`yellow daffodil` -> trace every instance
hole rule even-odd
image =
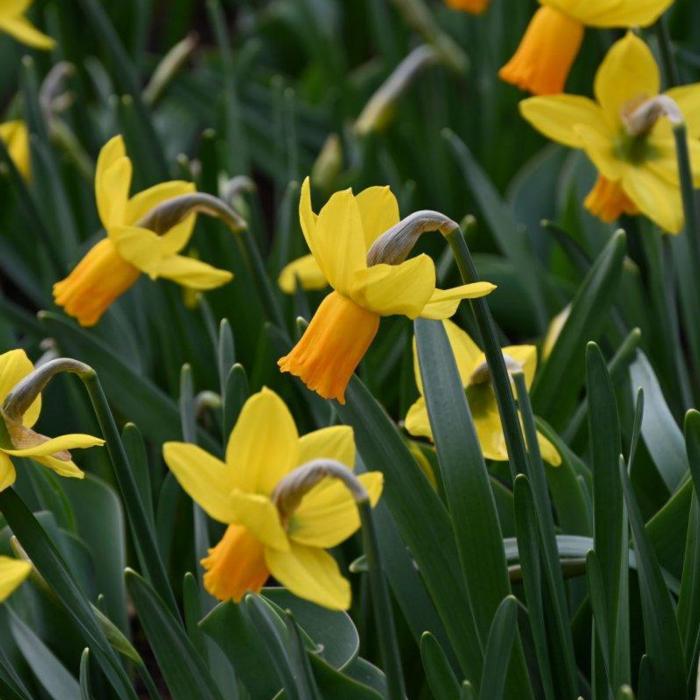
[[[0,124],[0,138],[4,143],[12,160],[20,173],[26,180],[30,179],[31,165],[28,130],[25,123],[20,120],[14,120]]]
[[[276,497],[279,483],[298,467],[317,459],[335,460],[352,469],[355,459],[355,446],[352,428],[345,426],[328,427],[299,437],[293,418],[283,401],[273,392],[265,388],[246,402],[229,439],[224,463],[193,444],[171,442],[164,445],[164,459],[182,487],[212,518],[228,525],[223,537],[202,562],[205,569],[204,584],[208,592],[219,599],[240,601],[246,592],[258,592],[270,574],[296,595],[331,609],[347,609],[350,604],[350,587],[332,556],[325,551],[341,543],[359,528],[360,523],[355,501],[342,483],[325,478],[305,493],[292,512],[282,512]],[[372,472],[359,475],[373,506],[380,496],[383,482],[381,473]]]
[[[632,130],[630,126],[634,114],[657,97],[660,90],[660,74],[652,53],[643,41],[633,34],[629,33],[611,48],[597,72],[594,85],[595,101],[582,96],[564,95],[528,98],[520,103],[520,112],[532,125],[546,136],[569,147],[582,149],[597,168],[599,175],[597,182],[585,201],[586,208],[604,221],[612,222],[623,213],[631,214],[642,213],[668,232],[677,234],[683,227],[683,216],[674,139],[669,121],[657,115],[641,129]],[[694,179],[700,181],[700,144],[696,141],[700,133],[700,83],[668,90],[665,95],[673,100],[683,114],[690,138],[688,142]]]
[[[192,234],[196,215],[192,214],[160,236],[140,225],[140,221],[155,207],[165,201],[194,191],[194,184],[182,181],[170,181],[153,186],[129,198],[132,172],[132,164],[126,153],[122,136],[115,136],[102,148],[98,160],[95,181],[95,190],[98,212],[107,235],[92,247],[68,277],[53,286],[54,301],[84,326],[95,325],[114,300],[128,290],[137,280],[141,272],[153,279],[162,278],[169,279],[190,289],[206,290],[221,286],[232,278],[231,273],[178,254],[187,244]]]
[[[495,288],[491,283],[480,282],[446,290],[437,289],[435,265],[429,256],[422,254],[398,264],[379,263],[368,265],[368,251],[380,236],[399,223],[399,211],[396,199],[388,187],[371,187],[354,196],[350,189],[335,193],[317,215],[312,211],[309,178],[303,182],[299,210],[302,230],[312,254],[293,263],[292,271],[283,271],[280,281],[283,287],[289,288],[298,276],[306,287],[318,288],[326,280],[334,289],[321,303],[301,339],[289,354],[279,360],[280,369],[300,377],[305,384],[324,398],[334,398],[344,404],[345,390],[352,374],[375,337],[381,316],[400,314],[412,318],[446,318],[454,314],[461,299],[485,296]]]
[[[503,461],[509,459],[495,395],[491,382],[485,356],[468,334],[451,321],[445,320],[443,324],[453,351],[461,381],[464,388],[477,435],[484,457],[491,460]],[[414,372],[417,385],[421,395],[408,411],[405,421],[406,430],[413,435],[433,439],[425,400],[416,346],[414,338]],[[522,368],[528,390],[533,380],[537,364],[537,352],[534,346],[520,345],[501,348],[508,367]],[[556,449],[546,437],[538,432],[538,442],[543,459],[555,466],[560,465],[561,459]]]
[[[571,67],[578,53],[583,38],[585,26],[601,28],[649,26],[672,4],[673,0],[540,0],[541,7],[535,13],[516,52],[507,64],[501,68],[499,75],[503,80],[536,95],[556,94],[562,92]]]
[[[20,42],[34,48],[48,50],[52,49],[55,44],[53,39],[36,29],[25,16],[33,0],[0,0],[0,31],[5,32]]]
[[[0,555],[0,603],[4,602],[24,581],[29,575],[32,569],[31,563],[26,561],[16,559]]]
[[[0,420],[0,491],[14,484],[16,473],[10,457],[27,457],[64,477],[83,478],[84,474],[72,460],[69,450],[103,445],[105,440],[85,434],[69,434],[54,438],[49,438],[32,430],[33,425],[37,422],[41,409],[41,396],[39,395],[19,420],[9,418],[3,411]],[[34,367],[24,351],[17,348],[0,355],[0,405],[4,402],[7,396],[18,383],[33,371]]]
[[[453,9],[467,12],[473,14],[481,14],[488,8],[490,0],[445,0],[448,6]]]

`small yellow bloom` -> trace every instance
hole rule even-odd
[[[24,581],[29,575],[32,569],[31,563],[26,561],[16,559],[0,555],[0,603],[4,602]]]
[[[447,5],[452,9],[464,11],[473,14],[482,14],[489,7],[490,0],[445,0]]]
[[[423,254],[396,265],[381,263],[367,266],[367,252],[378,237],[399,222],[398,203],[388,187],[371,187],[354,196],[350,189],[335,193],[317,215],[312,211],[309,178],[303,182],[299,211],[302,229],[312,255],[296,261],[281,272],[280,283],[284,290],[293,290],[297,277],[306,288],[320,288],[325,280],[335,289],[322,302],[301,339],[289,354],[278,361],[281,370],[299,376],[308,387],[326,398],[334,398],[343,404],[345,390],[352,374],[375,337],[381,316],[399,314],[412,318],[446,318],[454,314],[461,299],[485,296],[496,287],[488,282],[480,282],[446,290],[437,289],[435,265],[430,257]]]
[[[6,147],[12,160],[20,173],[28,181],[31,173],[31,164],[28,129],[23,121],[19,120],[14,120],[0,124],[0,136]]]
[[[192,234],[196,215],[192,214],[161,236],[138,225],[139,221],[155,207],[165,201],[194,191],[194,184],[182,181],[170,181],[153,186],[129,198],[132,172],[132,164],[126,153],[122,136],[115,136],[102,148],[98,160],[95,181],[95,192],[99,215],[107,235],[89,251],[68,277],[53,286],[54,301],[84,326],[95,325],[109,306],[135,283],[142,272],[152,279],[166,278],[193,290],[207,290],[223,285],[232,278],[231,273],[178,254],[187,244]]]
[[[558,94],[562,92],[571,67],[578,53],[583,37],[585,26],[602,28],[647,26],[653,23],[672,4],[672,0],[540,0],[541,7],[536,11],[516,52],[507,64],[501,68],[499,75],[503,80],[536,95]]]
[[[484,457],[491,460],[504,461],[508,459],[508,455],[496,399],[484,355],[468,334],[451,321],[444,319],[443,324],[453,351],[462,384],[464,388],[477,435]],[[413,435],[433,439],[423,389],[416,346],[414,338],[414,372],[417,385],[421,395],[408,411],[405,421],[406,430]],[[528,389],[533,381],[537,364],[537,354],[535,346],[522,345],[502,347],[504,358],[522,367]],[[546,437],[538,432],[538,442],[543,459],[555,466],[561,465],[561,458],[556,449]]]
[[[69,450],[103,445],[105,440],[85,434],[69,434],[54,438],[49,438],[33,431],[32,428],[37,421],[41,410],[41,397],[39,395],[22,417],[21,421],[10,420],[5,416],[0,417],[0,491],[10,487],[16,479],[16,473],[10,456],[27,457],[64,477],[83,478],[84,474],[72,460]],[[34,367],[24,351],[17,348],[0,355],[0,405],[4,402],[7,396],[20,381],[33,371]]]
[[[0,0],[0,30],[10,35],[20,42],[37,49],[49,50],[54,47],[55,41],[35,28],[24,15],[31,4],[32,0]]]
[[[340,572],[336,561],[324,550],[337,546],[359,528],[360,520],[354,500],[343,484],[327,477],[307,492],[293,513],[281,514],[274,499],[275,489],[283,478],[299,466],[316,459],[335,460],[351,468],[355,461],[355,446],[352,428],[345,426],[328,427],[299,437],[293,418],[285,404],[274,392],[264,388],[246,402],[229,439],[224,463],[193,444],[173,442],[165,443],[163,450],[165,460],[182,487],[212,518],[229,525],[222,539],[202,562],[205,569],[204,584],[208,592],[219,599],[240,601],[246,592],[258,592],[270,574],[296,595],[331,609],[347,609],[350,604],[350,585]],[[381,494],[383,478],[379,471],[359,475],[373,506]]]
[[[599,180],[585,201],[586,208],[604,221],[612,222],[623,213],[631,214],[642,213],[668,232],[677,233],[683,228],[683,214],[674,139],[670,123],[664,117],[650,123],[649,127],[636,135],[631,134],[626,121],[642,103],[658,96],[660,89],[660,74],[652,53],[643,41],[631,32],[612,46],[597,72],[594,85],[595,101],[582,96],[562,95],[529,98],[520,103],[520,112],[532,125],[546,136],[567,146],[583,150],[599,171]],[[667,90],[666,95],[676,102],[685,119],[689,138],[688,142],[694,179],[700,183],[700,143],[696,140],[700,134],[700,83]]]

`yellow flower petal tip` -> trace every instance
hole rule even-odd
[[[31,4],[31,0],[22,0],[20,1],[0,3],[0,32],[5,32],[21,43],[36,49],[51,50],[55,45],[55,41],[32,25],[24,15]]]
[[[0,138],[4,143],[13,162],[24,179],[29,180],[31,176],[31,160],[29,142],[29,133],[25,122],[18,120],[14,120],[0,124]]]
[[[26,579],[30,574],[32,570],[32,564],[26,561],[0,555],[0,603],[6,600]]]
[[[375,337],[379,327],[379,315],[363,308],[336,292],[332,292],[322,302],[301,339],[289,354],[279,360],[278,364],[282,372],[289,372],[298,377],[312,390],[327,399],[336,399],[340,404],[345,404],[345,391],[353,373]]]
[[[491,0],[446,0],[446,5],[452,9],[466,12],[472,14],[481,14],[485,12],[489,6]]]
[[[563,91],[569,72],[582,43],[585,26],[579,21],[553,7],[543,6],[536,11],[515,54],[499,71],[499,77],[503,80],[535,95],[557,94]]]
[[[229,282],[234,276],[228,271],[218,269],[201,261],[178,254],[187,245],[193,232],[196,215],[190,215],[161,235],[139,225],[145,216],[163,202],[194,191],[194,184],[182,181],[170,181],[153,186],[130,197],[132,165],[127,155],[123,138],[118,134],[104,145],[98,157],[95,179],[95,194],[99,216],[107,236],[92,247],[69,275],[54,285],[53,292],[55,303],[85,326],[95,325],[113,302],[135,284],[142,272],[152,279],[165,278],[182,285],[187,289],[200,291],[213,289]]]

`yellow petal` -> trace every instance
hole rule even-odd
[[[660,73],[652,52],[642,40],[630,31],[626,36],[615,43],[608,52],[596,74],[594,89],[597,100],[603,109],[610,127],[615,128],[621,126],[621,114],[624,107],[628,108],[636,102],[656,96],[660,89]]]
[[[278,510],[269,497],[260,495],[245,493],[235,488],[231,494],[231,501],[236,523],[244,526],[261,542],[267,547],[287,551],[289,547],[289,540],[280,520]]]
[[[581,139],[583,149],[596,168],[604,177],[613,182],[619,180],[622,176],[625,165],[623,161],[619,160],[615,154],[613,140],[604,137],[597,131],[584,124],[579,124],[574,127]]]
[[[0,602],[5,601],[21,584],[29,575],[32,569],[32,563],[4,556],[0,556]]]
[[[398,202],[388,186],[375,186],[367,188],[359,193],[356,198],[357,205],[359,209],[364,235],[366,251],[380,235],[400,221]]]
[[[511,358],[522,366],[527,388],[531,386],[537,367],[537,351],[535,345],[518,345],[516,346],[506,346],[502,348],[503,355]],[[485,356],[482,357],[485,361]]]
[[[31,459],[41,465],[51,470],[60,476],[66,478],[72,478],[83,479],[85,475],[83,471],[71,460],[66,460],[58,459],[49,455],[44,456],[32,456]]]
[[[33,0],[4,0],[0,5],[0,18],[9,18],[18,16],[24,14],[30,6]]]
[[[153,279],[156,275],[156,271],[164,256],[162,241],[159,236],[147,229],[133,226],[114,226],[108,231],[109,239],[114,244],[119,255],[125,260],[138,269],[147,274]]]
[[[435,268],[432,259],[424,253],[398,265],[378,264],[356,272],[349,296],[359,306],[383,316],[398,314],[404,315],[412,319],[418,317],[435,290]]]
[[[328,282],[317,262],[313,255],[306,255],[295,260],[286,265],[281,272],[278,278],[278,284],[281,290],[288,294],[292,294],[296,289],[298,279],[301,283],[302,290],[321,290],[328,286]]]
[[[328,478],[322,481],[306,494],[288,522],[288,532],[290,539],[297,543],[325,549],[337,546],[360,528],[360,521],[357,506],[346,486],[337,480]],[[372,506],[376,504],[381,494],[383,486],[383,475],[379,472],[368,472],[358,477],[368,492]]]
[[[420,396],[410,407],[404,422],[406,430],[412,435],[419,437],[425,437],[433,440],[432,432],[424,396]]]
[[[449,318],[455,314],[461,300],[479,298],[487,295],[496,289],[496,285],[488,282],[476,282],[444,290],[442,289],[435,289],[430,299],[419,316],[423,318],[434,319],[439,320]]]
[[[151,187],[135,195],[127,202],[124,221],[125,225],[134,225],[159,204],[170,199],[196,191],[195,184],[184,181],[168,181]],[[191,215],[162,235],[163,250],[168,254],[178,253],[188,242],[191,236],[196,219],[196,215]]]
[[[27,356],[24,350],[20,349],[16,349],[3,353],[0,357],[0,405],[10,392],[22,379],[33,371],[34,367],[32,363]],[[41,409],[41,395],[39,395],[24,414],[22,422],[25,427],[32,427],[38,419]]]
[[[20,120],[14,120],[0,124],[0,138],[5,144],[12,160],[22,176],[28,180],[31,174],[31,157],[29,143],[29,134],[25,123]]]
[[[74,449],[82,449],[104,445],[105,441],[100,438],[85,434],[67,434],[59,437],[49,439],[32,446],[18,449],[7,449],[3,448],[3,452],[18,457],[30,457],[49,456],[57,453]]]
[[[98,157],[95,179],[95,193],[98,211],[102,223],[106,230],[125,223],[125,215],[132,174],[132,165],[126,154],[123,138],[119,135],[114,137],[103,146]]]
[[[583,143],[575,125],[584,124],[598,132],[603,136],[607,137],[610,131],[603,112],[596,103],[585,97],[561,94],[549,96],[528,98],[519,103],[519,109],[522,116],[536,129],[548,138],[569,147],[576,148],[583,148]]]
[[[484,458],[499,461],[504,461],[508,459],[508,455],[506,445],[496,401],[490,385],[483,384],[476,386],[468,387],[467,392],[468,401],[478,439]]]
[[[32,25],[26,18],[21,16],[11,17],[2,16],[0,19],[0,30],[9,34],[22,43],[31,47],[43,50],[51,50],[55,45],[54,39],[41,32]]]
[[[1,491],[13,485],[16,479],[16,474],[13,463],[9,457],[0,451],[0,491]]]
[[[542,459],[551,465],[556,467],[561,465],[561,457],[555,446],[541,433],[539,431],[537,434],[538,445]]]
[[[700,137],[700,83],[694,83],[694,84],[673,88],[665,93],[677,103],[684,117],[686,123],[688,134],[691,138],[696,138]]]
[[[235,517],[230,495],[235,486],[235,482],[232,470],[229,466],[196,445],[178,442],[166,442],[163,447],[163,457],[168,467],[172,471],[183,490],[214,519],[224,523],[232,523]]]
[[[682,230],[684,221],[681,197],[678,187],[658,175],[648,168],[630,166],[624,171],[623,182],[623,189],[640,211],[668,233],[677,234]]]
[[[270,573],[291,592],[299,597],[334,610],[348,610],[351,600],[351,591],[349,583],[341,574],[338,566],[333,557],[322,549],[291,543],[291,549],[287,552],[265,548],[265,560]]]
[[[349,426],[332,426],[308,433],[299,439],[298,446],[299,450],[298,457],[298,466],[315,459],[331,459],[336,460],[351,469],[354,468],[356,452],[353,429]]]
[[[214,267],[204,262],[181,255],[171,255],[161,259],[152,269],[152,278],[165,278],[191,289],[204,291],[219,287],[231,281],[234,277],[231,272]]]
[[[645,27],[655,22],[662,13],[672,4],[673,0],[541,0],[542,4],[557,8],[589,26],[614,28],[623,27]]]
[[[229,440],[226,451],[226,461],[233,473],[234,486],[244,492],[269,496],[279,481],[293,468],[298,464],[299,438],[294,421],[286,405],[278,395],[266,387],[246,400]]]

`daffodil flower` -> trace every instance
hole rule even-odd
[[[178,254],[188,243],[193,231],[196,215],[192,213],[161,236],[139,224],[144,217],[158,205],[168,200],[194,191],[194,184],[182,181],[170,181],[153,186],[129,198],[132,173],[132,164],[126,153],[122,136],[115,136],[102,148],[98,160],[95,181],[95,190],[98,212],[107,236],[92,247],[68,277],[53,286],[54,301],[84,326],[91,326],[97,323],[108,307],[136,282],[142,272],[152,279],[166,278],[193,290],[207,290],[223,285],[232,278],[231,273]]]
[[[20,560],[5,556],[0,555],[0,603],[4,602],[24,581],[29,575],[32,569],[31,563],[26,561]]]
[[[11,158],[21,175],[27,180],[30,178],[31,169],[31,165],[28,130],[25,123],[20,120],[14,120],[0,124],[0,138],[4,143]]]
[[[612,222],[623,213],[632,214],[643,213],[667,232],[677,233],[683,228],[683,215],[674,139],[671,125],[667,119],[657,117],[640,130],[630,131],[630,121],[641,105],[658,97],[660,89],[660,74],[652,53],[643,41],[631,32],[612,46],[597,72],[594,85],[595,101],[582,96],[562,95],[529,98],[520,103],[520,110],[525,119],[546,136],[567,146],[583,150],[599,171],[598,181],[584,203],[590,212],[607,222]],[[676,103],[683,115],[690,138],[688,142],[694,179],[700,183],[700,144],[696,141],[700,133],[700,83],[668,90],[665,95]]]
[[[501,79],[536,95],[558,94],[562,92],[570,70],[582,43],[585,26],[601,28],[626,27],[645,27],[653,23],[672,4],[673,0],[540,0],[541,7],[535,13],[516,52],[507,64],[502,67],[499,73]]]
[[[246,592],[258,592],[271,574],[295,595],[332,609],[347,609],[350,604],[350,587],[332,556],[324,550],[337,546],[360,527],[359,515],[353,498],[342,483],[326,478],[306,492],[291,512],[282,509],[277,499],[280,483],[298,467],[317,459],[335,460],[351,468],[355,460],[355,446],[352,428],[345,426],[328,427],[299,437],[293,418],[283,401],[272,391],[265,388],[248,399],[230,436],[223,462],[193,444],[170,442],[163,446],[164,459],[182,487],[213,519],[228,525],[222,539],[202,562],[205,569],[204,583],[206,590],[218,599],[240,601]],[[371,472],[358,476],[374,505],[380,496],[383,482],[381,473]]]
[[[55,41],[35,28],[24,15],[25,15],[33,0],[0,0],[0,31],[5,32],[20,42],[34,48],[48,50],[53,48]]]
[[[496,287],[488,282],[479,282],[445,290],[437,289],[435,265],[430,257],[423,254],[396,264],[378,263],[368,265],[368,253],[378,238],[399,223],[398,203],[388,187],[371,187],[354,196],[350,189],[335,193],[317,215],[312,211],[309,178],[303,183],[299,210],[302,230],[312,255],[293,263],[292,271],[283,271],[280,280],[284,289],[288,281],[299,277],[307,287],[320,286],[323,279],[335,289],[321,303],[301,339],[288,355],[278,361],[281,370],[299,376],[305,384],[324,398],[334,398],[344,404],[345,390],[352,374],[377,334],[381,316],[400,314],[412,319],[419,317],[438,319],[453,316],[461,299],[485,296]]]
[[[484,458],[503,462],[508,459],[506,444],[495,395],[484,353],[478,347],[465,331],[449,320],[444,320],[443,324],[455,358],[461,382],[464,388],[477,435]],[[413,344],[414,373],[420,396],[410,408],[405,419],[405,428],[411,435],[433,439],[423,389],[415,338]],[[522,369],[528,390],[533,380],[537,364],[537,349],[531,345],[506,346],[501,350],[508,367]],[[538,443],[543,459],[555,466],[561,465],[561,458],[556,449],[546,437],[538,432]]]
[[[473,14],[481,14],[488,8],[490,0],[445,0],[446,4],[453,9],[467,12]]]
[[[69,434],[54,438],[49,438],[31,430],[39,417],[41,409],[41,396],[39,395],[19,419],[6,415],[4,408],[0,412],[0,491],[12,485],[17,477],[11,457],[27,457],[64,477],[83,478],[84,474],[72,460],[69,450],[103,445],[105,440],[85,434]],[[17,349],[0,355],[0,404],[2,404],[16,385],[35,369],[23,350]]]

